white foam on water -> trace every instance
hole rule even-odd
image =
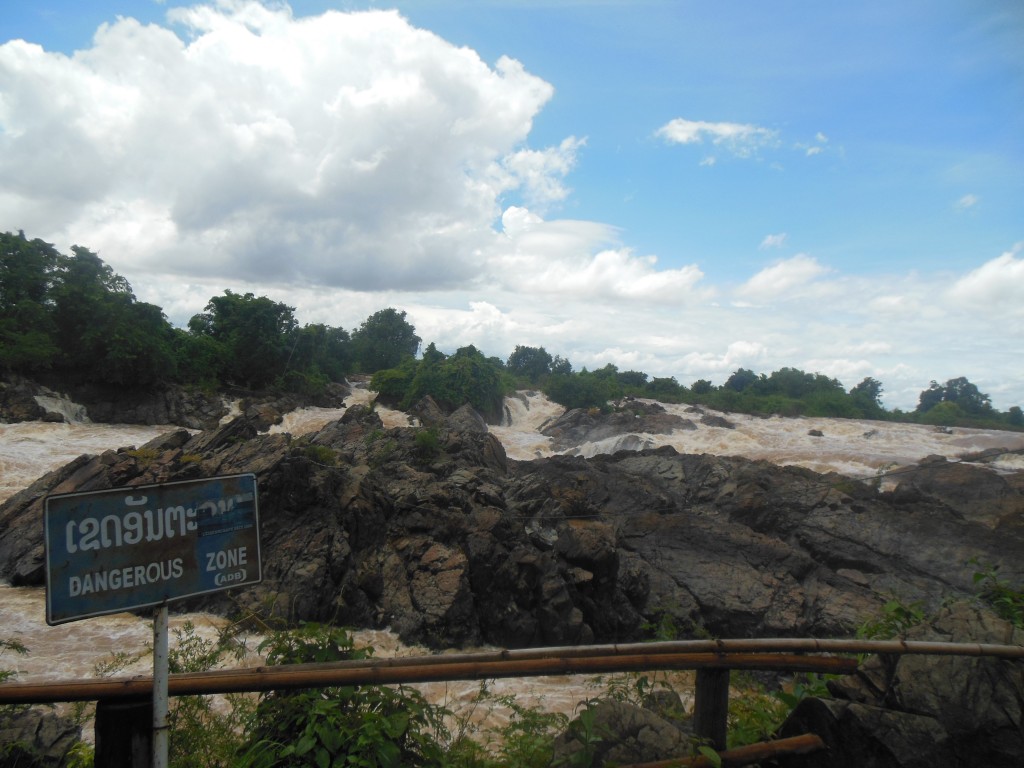
[[[529,460],[552,455],[551,438],[542,435],[539,430],[547,423],[557,418],[565,412],[565,408],[551,401],[540,393],[529,392],[506,398],[505,403],[506,416],[500,426],[489,426],[490,432],[496,436],[502,444],[508,457],[515,460]]]
[[[19,422],[11,424],[0,424],[0,503],[46,473],[61,467],[82,454],[97,454],[109,449],[141,445],[160,435],[179,428],[172,425],[147,426],[143,425],[119,425],[88,423]]]

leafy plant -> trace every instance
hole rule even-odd
[[[684,635],[670,612],[662,611],[658,616],[656,621],[649,621],[642,623],[641,628],[651,641],[655,642],[672,641],[680,639]]]
[[[439,710],[426,702],[417,691],[404,687],[393,688],[376,685],[349,685],[316,690],[278,691],[261,696],[247,734],[246,744],[241,753],[240,765],[261,768],[273,766],[358,766],[368,768],[410,766],[434,766],[443,764],[443,749],[433,734],[444,731]],[[338,661],[363,658],[372,654],[372,649],[356,647],[346,630],[313,624],[302,624],[296,631],[274,633],[261,644],[260,651],[266,651],[267,664],[283,664]]]
[[[508,722],[500,728],[490,729],[482,739],[490,755],[485,761],[478,755],[476,766],[513,766],[524,768],[543,768],[551,763],[555,738],[567,727],[568,719],[564,714],[544,712],[540,709],[524,706],[511,694],[497,696],[490,693],[484,684],[477,697],[476,703],[483,703],[492,708],[500,707],[509,711]],[[449,750],[449,762],[453,751]]]
[[[334,450],[327,446],[313,444],[309,444],[303,447],[303,454],[309,459],[315,463],[330,467],[336,466],[337,462],[337,454]]]
[[[856,632],[858,639],[890,639],[903,636],[907,630],[924,622],[926,618],[924,606],[921,601],[914,601],[908,604],[894,598],[886,602],[882,609],[881,615],[867,619]]]
[[[978,598],[988,605],[1002,618],[1010,622],[1016,627],[1024,628],[1024,588],[1013,586],[998,574],[999,566],[983,563],[977,558],[973,558],[968,562],[982,569],[973,573],[973,582],[979,589]]]
[[[727,747],[733,748],[772,738],[784,721],[802,700],[809,697],[830,697],[826,682],[834,676],[808,673],[795,675],[784,687],[769,691],[761,683],[748,679],[739,695],[730,697],[729,704]]]
[[[430,461],[437,457],[441,451],[440,443],[437,428],[430,427],[416,431],[414,438],[414,453],[419,460],[425,463]]]
[[[8,651],[13,652],[19,655],[26,655],[29,651],[23,644],[15,640],[0,639],[0,658]],[[16,673],[14,671],[0,668],[0,683],[4,682],[14,677]]]
[[[602,742],[608,735],[607,729],[597,722],[597,715],[600,699],[593,698],[580,703],[577,708],[577,716],[568,725],[567,733],[580,747],[558,764],[572,768],[588,768],[592,766],[598,749]]]
[[[123,452],[127,455],[136,458],[141,465],[148,466],[154,462],[159,457],[160,453],[157,449],[151,448],[140,448],[138,449],[130,449]]]
[[[228,694],[226,707],[218,707],[215,698],[210,696],[175,696],[167,717],[170,729],[169,746],[169,762],[172,768],[192,768],[229,766],[241,744],[241,730],[252,715],[255,705],[250,697],[239,694]],[[245,654],[246,648],[231,631],[221,632],[216,641],[204,639],[196,633],[195,626],[190,621],[173,631],[175,641],[168,653],[168,666],[171,673],[208,671],[220,667],[229,657],[239,661]]]
[[[732,748],[769,739],[788,715],[792,708],[776,696],[764,690],[763,686],[757,685],[744,690],[742,695],[730,696],[729,703],[727,738],[727,747]]]

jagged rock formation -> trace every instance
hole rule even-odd
[[[847,635],[892,594],[936,605],[948,596],[973,592],[971,557],[1001,564],[1004,576],[1018,583],[1024,575],[1024,474],[1000,475],[982,466],[932,462],[902,476],[896,490],[881,493],[869,483],[742,459],[679,454],[669,448],[585,459],[561,456],[527,462],[508,462],[500,442],[467,413],[439,420],[433,427],[384,430],[376,413],[355,405],[341,419],[302,439],[258,433],[261,422],[244,417],[194,436],[180,429],[137,450],[82,457],[36,482],[0,507],[0,576],[20,585],[43,583],[42,508],[46,493],[91,490],[254,471],[259,483],[264,567],[263,584],[187,603],[184,607],[267,610],[285,617],[396,629],[405,640],[445,647],[490,642],[508,646],[549,645],[641,639],[648,625],[668,621],[684,631],[702,628],[722,636]]]
[[[598,409],[571,409],[542,429],[542,434],[552,438],[552,449],[559,452],[576,447],[585,442],[597,442],[619,436],[645,434],[662,434],[677,430],[696,430],[695,422],[667,412],[659,403],[633,400],[627,400],[610,413],[603,413]]]
[[[981,657],[927,656],[908,655],[894,658],[871,656],[855,674],[829,683],[833,699],[807,699],[801,702],[781,729],[781,736],[812,732],[821,736],[830,750],[779,762],[788,768],[909,768],[914,765],[941,768],[971,768],[975,766],[1024,766],[1024,662]],[[960,602],[942,609],[933,620],[908,631],[906,639],[1024,645],[1024,632],[977,606]]]
[[[61,716],[43,707],[25,708],[19,707],[0,713],[0,764],[7,766],[26,766],[32,768],[56,768],[67,764],[68,752],[81,738],[81,726],[73,722],[71,718]]]

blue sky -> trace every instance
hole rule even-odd
[[[468,342],[503,358],[518,344],[542,345],[590,368],[607,364],[718,384],[739,366],[765,373],[786,365],[833,375],[850,387],[868,375],[883,381],[886,405],[911,408],[928,382],[966,375],[1003,408],[1024,402],[1024,57],[1024,9],[1016,2],[515,2],[297,2],[293,4],[39,1],[4,8],[0,30],[0,46],[0,207],[0,228],[94,249],[179,324],[225,288],[252,290],[296,306],[299,319],[352,327],[382,305],[405,308],[423,338],[448,351]]]

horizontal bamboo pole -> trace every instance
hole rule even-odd
[[[549,654],[566,656],[628,654],[642,652],[671,653],[676,652],[709,653],[784,652],[874,654],[892,653],[897,654],[953,655],[968,656],[989,656],[1005,658],[1024,658],[1024,646],[930,641],[837,639],[793,638],[757,638],[753,639],[721,639],[558,647],[483,652],[484,657],[493,654],[505,658],[535,658]]]
[[[719,752],[722,766],[733,768],[749,765],[771,758],[784,755],[799,755],[812,753],[827,748],[821,738],[813,734],[805,734],[767,742],[762,742]],[[630,765],[622,768],[709,768],[714,764],[707,757],[697,756]]]
[[[772,639],[706,640],[540,648],[435,655],[204,672],[170,676],[170,694],[181,695],[324,686],[347,684],[426,682],[430,681],[666,669],[735,668],[799,671],[853,672],[853,659],[778,654],[829,653],[864,654],[913,654],[979,656],[1024,660],[1024,646],[895,640],[886,641],[780,638]],[[36,703],[123,698],[150,695],[151,679],[144,677],[9,684],[0,685],[0,703]]]
[[[439,664],[438,657],[397,659],[332,664],[303,664],[224,670],[171,675],[168,685],[170,696],[276,690],[366,684],[396,684],[455,680],[472,680],[514,677],[589,674],[624,671],[715,668],[756,669],[850,673],[857,667],[854,659],[783,654],[760,654],[655,653],[629,655],[570,658],[558,657],[501,661],[459,661]],[[0,703],[40,703],[62,701],[113,700],[149,696],[152,690],[151,677],[139,677],[62,681],[44,683],[17,683],[0,686]]]

